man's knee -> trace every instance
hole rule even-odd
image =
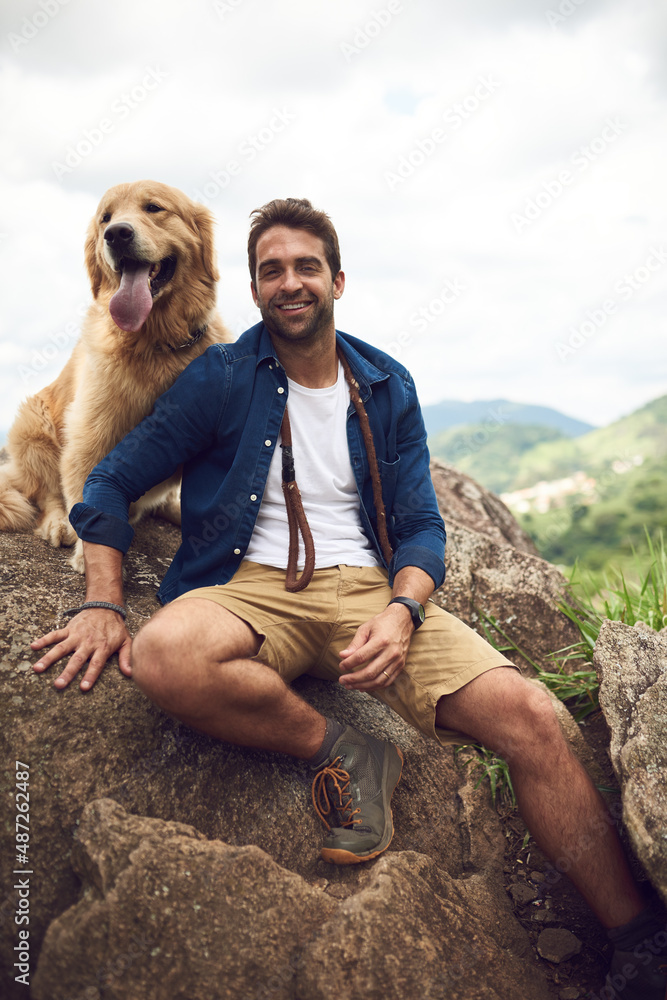
[[[152,618],[139,632],[132,643],[131,656],[132,678],[144,693],[151,697],[162,688],[169,674],[169,669],[174,647],[173,637],[168,636],[169,630],[162,628],[156,620]]]
[[[523,759],[540,758],[546,753],[557,755],[567,749],[551,698],[546,689],[522,677],[518,677],[507,707],[508,715],[504,748],[497,748],[509,761],[513,755],[520,755]]]

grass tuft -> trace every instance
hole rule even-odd
[[[549,654],[555,669],[546,671],[516,644],[493,616],[478,612],[487,641],[501,653],[517,653],[533,667],[538,678],[565,704],[578,722],[599,708],[598,679],[592,665],[594,649],[604,619],[624,622],[631,627],[640,621],[657,631],[667,625],[667,548],[662,530],[654,540],[645,528],[650,566],[646,571],[633,549],[637,569],[635,577],[627,580],[622,570],[612,570],[599,582],[585,576],[576,564],[567,585],[565,598],[558,604],[559,610],[576,625],[580,635],[578,642]],[[476,757],[468,761],[481,768],[482,773],[475,787],[488,777],[494,804],[501,797],[517,806],[507,762],[479,744],[465,744],[475,751]]]

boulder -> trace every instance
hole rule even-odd
[[[269,1000],[355,1000],[363,996],[402,1000],[417,993],[433,1000],[494,1000],[516,995],[529,1000],[547,1000],[549,993],[540,975],[535,976],[527,936],[497,906],[497,899],[480,879],[455,880],[424,855],[411,852],[389,853],[359,874],[355,893],[342,900],[329,893],[326,878],[311,886],[302,877],[280,866],[256,846],[235,847],[206,839],[193,826],[129,815],[116,802],[106,799],[90,802],[83,812],[71,861],[82,880],[81,900],[49,925],[33,983],[33,1000],[125,1000],[130,995],[152,1000]]]
[[[667,723],[667,630],[657,633],[641,622],[632,627],[620,622],[604,621],[594,651],[594,661],[600,683],[600,703],[611,732],[610,753],[614,769],[622,791],[623,821],[636,854],[650,880],[667,905]]]
[[[444,585],[433,595],[436,602],[483,634],[487,631],[494,643],[502,647],[513,647],[505,654],[531,673],[533,662],[544,670],[553,670],[555,665],[549,654],[569,647],[581,640],[575,625],[558,610],[558,602],[564,597],[566,581],[558,569],[539,557],[532,542],[499,498],[456,469],[432,459],[431,471],[440,509],[447,527],[447,575]],[[490,619],[495,620],[505,636],[492,627]]]
[[[52,687],[58,668],[36,676],[29,641],[63,623],[62,611],[81,602],[84,582],[67,564],[66,555],[31,535],[0,534],[0,742],[6,759],[28,765],[30,801],[30,964],[33,971],[46,933],[71,934],[73,925],[89,928],[92,949],[71,958],[67,996],[84,998],[93,970],[120,968],[124,960],[134,972],[162,954],[157,980],[167,976],[167,956],[178,954],[188,936],[182,910],[183,928],[171,920],[177,888],[174,863],[166,863],[161,884],[173,887],[165,894],[159,887],[158,840],[174,845],[185,836],[191,855],[207,854],[210,878],[216,866],[259,867],[271,878],[297,879],[291,905],[306,927],[312,911],[313,934],[302,942],[306,965],[291,965],[293,954],[270,942],[269,923],[250,921],[257,933],[257,947],[271,967],[287,970],[300,998],[325,996],[351,974],[352,939],[345,938],[344,927],[367,928],[371,937],[352,984],[366,994],[373,975],[384,992],[400,965],[404,983],[423,966],[434,971],[448,953],[478,992],[463,993],[454,973],[442,996],[494,996],[481,978],[484,965],[496,969],[506,946],[517,956],[526,943],[502,886],[504,835],[486,785],[475,786],[479,774],[449,749],[438,749],[377,700],[304,676],[295,686],[317,709],[401,745],[407,762],[393,802],[396,833],[389,852],[374,864],[335,869],[318,859],[324,832],[309,801],[312,776],[305,764],[283,756],[231,746],[196,733],[158,711],[118,670],[115,657],[91,691],[83,694],[75,682],[63,692]],[[436,600],[479,628],[479,611],[495,616],[529,658],[543,663],[547,652],[567,643],[568,622],[552,606],[564,582],[555,569],[535,556],[498,501],[463,477],[433,469],[444,517],[455,507],[459,522],[449,519],[449,575]],[[150,517],[140,525],[126,561],[127,622],[132,635],[158,609],[154,592],[177,546],[179,530]],[[16,990],[7,997],[27,995],[22,984],[13,984],[18,890],[5,880],[0,898],[0,975]],[[165,929],[161,941],[136,955],[131,951],[132,905],[144,884],[153,909],[141,910]],[[131,844],[149,842],[155,858],[134,864],[113,831],[126,828],[123,809],[139,824]],[[125,902],[114,910],[114,921],[93,934],[92,906],[109,907],[122,871]],[[531,968],[532,991],[497,987],[499,996],[542,996],[542,971]],[[474,927],[473,952],[445,935],[449,920],[456,927]],[[15,870],[15,843],[7,833],[0,845],[3,871]],[[5,768],[0,779],[3,802],[16,794],[15,771]],[[77,835],[87,806],[105,798],[117,806],[85,812],[86,850]],[[110,847],[103,860],[91,829],[108,829]],[[327,940],[346,968],[343,976],[325,956]],[[383,920],[401,935],[399,944],[381,937]],[[405,901],[403,929],[390,915],[401,899]],[[180,962],[193,962],[197,941],[191,940]],[[36,983],[44,984],[52,960],[44,958]],[[326,884],[326,896],[318,910],[309,907]],[[335,900],[340,926],[330,917],[329,900]],[[421,976],[408,995],[425,991]],[[328,929],[324,937],[313,933],[318,921]],[[40,986],[46,997],[56,979]],[[240,926],[246,910],[234,910]],[[437,887],[430,902],[425,886]]]

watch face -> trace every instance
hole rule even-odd
[[[418,614],[420,622],[421,623],[423,623],[425,619],[425,611],[422,605],[420,603],[418,606]]]

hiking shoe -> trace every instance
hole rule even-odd
[[[664,1000],[667,995],[667,954],[656,954],[653,949],[645,946],[653,944],[653,939],[649,939],[631,951],[614,950],[609,973],[606,978],[604,994],[605,1000]],[[660,932],[663,938],[667,936],[664,932]]]
[[[322,860],[336,864],[354,864],[373,859],[388,848],[393,836],[393,824],[390,801],[401,774],[403,762],[401,751],[393,745],[347,726],[334,745],[328,760],[313,780],[312,795],[314,808],[329,830],[321,854]]]

